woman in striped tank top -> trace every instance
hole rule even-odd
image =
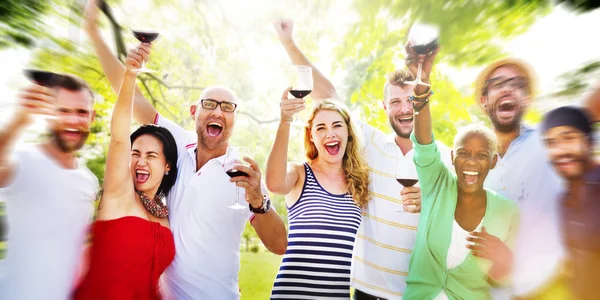
[[[266,180],[268,188],[275,193],[284,194],[288,210],[289,233],[287,250],[283,258],[271,295],[271,299],[350,299],[350,281],[351,261],[354,242],[361,219],[361,207],[365,206],[368,200],[368,168],[362,156],[360,143],[353,127],[348,110],[340,104],[330,101],[319,102],[313,110],[305,130],[304,142],[307,160],[305,163],[287,163],[287,154],[290,126],[289,122],[293,114],[305,108],[303,99],[287,99],[289,89],[283,93],[281,104],[281,120],[275,141],[267,163]]]

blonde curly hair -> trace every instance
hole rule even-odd
[[[345,173],[346,187],[347,191],[351,194],[356,205],[362,208],[366,207],[370,197],[368,190],[369,182],[369,175],[368,166],[363,156],[361,142],[355,126],[352,121],[350,113],[347,107],[338,101],[330,99],[319,102],[313,109],[308,120],[308,124],[305,128],[304,144],[305,146],[305,154],[308,160],[312,161],[318,157],[318,152],[316,147],[311,140],[311,130],[315,116],[320,111],[325,110],[338,112],[342,117],[348,128],[348,140],[345,153],[342,162],[342,166]]]

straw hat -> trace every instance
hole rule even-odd
[[[505,58],[494,62],[485,68],[477,77],[475,83],[474,97],[477,104],[485,113],[486,111],[481,103],[480,99],[483,93],[484,88],[489,77],[497,68],[507,65],[513,66],[519,69],[527,79],[530,92],[530,97],[535,98],[537,91],[537,83],[535,74],[533,70],[529,64],[524,61],[520,59],[514,58]]]

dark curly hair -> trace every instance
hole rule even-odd
[[[156,197],[166,197],[175,183],[178,171],[177,166],[178,154],[176,142],[173,136],[166,128],[152,124],[146,124],[141,126],[130,135],[131,145],[138,138],[143,135],[150,135],[161,141],[162,145],[162,149],[165,156],[166,160],[170,167],[169,174],[164,176],[156,193]]]

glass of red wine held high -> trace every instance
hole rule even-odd
[[[150,29],[133,29],[132,31],[135,38],[140,42],[149,44],[156,40],[158,38],[159,34],[158,32]],[[134,70],[134,71],[142,73],[151,73],[156,71],[149,69],[148,70],[145,66],[145,62],[144,60],[140,69]]]
[[[36,69],[25,69],[24,74],[30,81],[38,85],[43,86],[49,88],[54,88],[64,79],[63,75],[55,73],[48,71]],[[40,117],[47,120],[56,119],[57,117],[53,115],[40,114]]]
[[[248,176],[248,174],[242,171],[236,169],[236,165],[243,165],[249,167],[251,166],[242,158],[249,155],[249,148],[245,147],[228,147],[225,157],[223,166],[226,173],[229,177]],[[227,206],[231,209],[248,209],[247,204],[246,206],[239,204],[239,188],[236,184],[236,199],[233,205]]]
[[[313,82],[312,69],[310,66],[296,65],[295,64],[294,83],[290,92],[295,98],[303,98],[309,95],[312,91],[313,87]],[[307,126],[305,122],[299,120],[297,114],[294,114],[294,118],[292,122],[288,122],[289,124],[302,127]]]
[[[415,186],[418,182],[418,176],[415,165],[411,159],[398,159],[396,168],[395,177],[398,183],[405,187],[410,187]],[[404,212],[401,210],[397,212]],[[411,205],[415,205],[413,202]]]
[[[410,28],[408,39],[409,46],[416,55],[420,56],[427,55],[435,51],[439,46],[439,29],[433,25],[416,23]],[[422,81],[421,82],[421,77],[423,61],[421,60],[418,65],[418,70],[414,81],[406,81],[404,84],[432,86]]]

